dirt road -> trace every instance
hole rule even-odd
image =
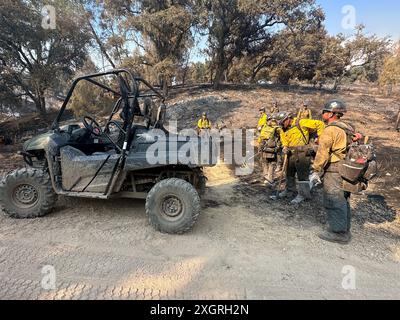
[[[18,298],[45,299],[127,298],[131,299],[232,298],[262,299],[301,298],[323,299],[382,298],[400,298],[400,243],[397,237],[388,233],[376,233],[373,229],[355,222],[353,243],[345,247],[322,242],[315,235],[322,228],[321,215],[307,203],[301,208],[293,208],[286,204],[270,203],[263,187],[250,185],[235,178],[226,166],[208,169],[209,185],[204,203],[205,207],[194,229],[185,235],[175,236],[161,234],[153,230],[148,224],[141,201],[119,200],[108,202],[61,198],[53,214],[43,218],[31,220],[15,220],[2,216],[0,222],[0,297],[4,299]],[[56,273],[56,290],[45,290],[40,286],[44,276],[42,268],[47,265],[53,266]],[[346,266],[355,267],[355,290],[346,290],[341,286],[347,271]],[[246,195],[246,191],[253,194],[252,199]],[[308,210],[307,215],[297,213]]]

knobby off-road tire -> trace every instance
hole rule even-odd
[[[147,197],[145,208],[151,224],[156,230],[166,233],[181,234],[191,229],[196,221],[201,209],[199,194],[191,184],[184,180],[175,178],[161,180],[151,189]]]
[[[44,216],[52,210],[57,200],[57,196],[53,190],[49,176],[47,172],[37,169],[29,168],[16,170],[7,175],[5,179],[0,185],[0,202],[6,214],[14,218],[32,218]]]

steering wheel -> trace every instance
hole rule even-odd
[[[86,129],[92,134],[99,137],[100,136],[102,135],[102,131],[101,127],[94,118],[93,118],[89,116],[85,116],[83,119],[83,123]]]

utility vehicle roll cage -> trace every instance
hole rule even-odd
[[[117,112],[119,107],[124,99],[125,107],[124,113],[132,117],[134,114],[128,111],[129,107],[133,107],[129,101],[131,99],[151,97],[157,97],[161,99],[161,103],[165,101],[165,97],[147,81],[139,77],[135,76],[127,69],[115,69],[104,72],[91,74],[79,77],[74,80],[57,116],[52,125],[51,130],[59,130],[59,123],[77,85],[81,81],[87,81],[115,95],[120,97],[115,106],[109,120],[110,121],[113,115]],[[106,76],[113,75],[118,77],[120,89],[120,93],[111,88],[95,80],[97,78]],[[150,93],[140,94],[139,87],[141,82],[149,89]],[[132,119],[124,119],[124,127],[128,127],[128,122],[132,122]],[[123,75],[127,76],[128,82],[124,79]],[[130,81],[131,86],[127,85]]]

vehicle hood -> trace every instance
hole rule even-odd
[[[46,132],[48,133],[41,134],[32,138],[24,143],[23,147],[23,151],[42,150],[46,149],[47,146],[53,133],[51,132]]]

